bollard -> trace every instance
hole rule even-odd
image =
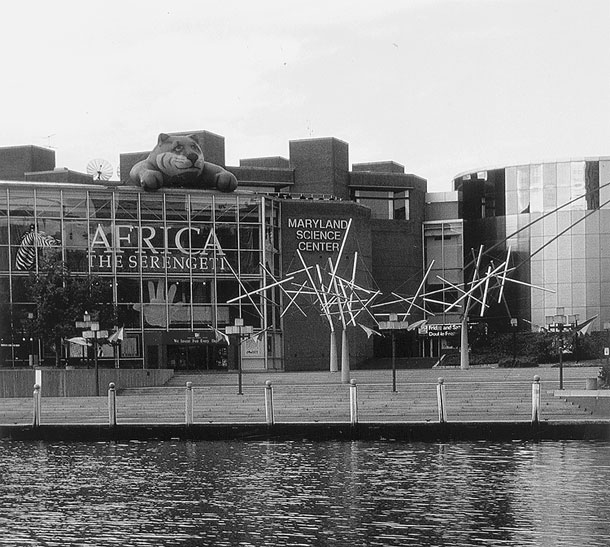
[[[446,408],[446,396],[445,391],[444,378],[439,377],[437,387],[437,395],[438,409],[439,423],[444,423],[447,421]]]
[[[273,396],[273,391],[271,381],[267,380],[265,383],[265,406],[266,422],[268,426],[274,425],[274,419]]]
[[[538,424],[540,420],[540,403],[541,399],[540,382],[540,376],[536,375],[534,377],[534,381],[532,385],[532,414],[531,418],[532,424]]]
[[[355,379],[352,379],[350,383],[350,415],[351,425],[354,426],[358,424],[358,414],[357,391],[357,384]]]
[[[111,382],[108,389],[108,406],[109,426],[117,426],[116,398],[116,393],[115,384]]]
[[[186,425],[193,425],[193,395],[192,382],[186,382],[186,391],[185,414],[185,421]]]
[[[40,387],[39,383],[34,385],[33,400],[33,426],[37,428],[40,424],[41,410],[41,396]]]

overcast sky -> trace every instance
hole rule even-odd
[[[54,147],[58,166],[85,172],[89,160],[102,157],[118,167],[119,153],[149,150],[155,145],[158,133],[204,129],[225,136],[227,165],[238,165],[240,158],[287,155],[289,140],[333,136],[350,143],[350,163],[392,160],[428,181],[428,191],[449,191],[454,174],[477,168],[574,157],[610,155],[610,0],[382,0],[232,1],[21,1],[2,4],[2,80],[0,108],[0,146],[28,144]]]

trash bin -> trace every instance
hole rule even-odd
[[[589,390],[596,390],[598,386],[598,383],[597,378],[587,378],[586,381],[586,389]]]

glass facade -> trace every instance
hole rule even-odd
[[[244,357],[264,369],[269,359],[282,359],[272,341],[279,331],[279,321],[273,300],[264,299],[256,290],[267,283],[267,275],[279,275],[278,202],[259,195],[241,194],[220,195],[210,192],[168,190],[148,194],[127,186],[115,189],[62,185],[5,183],[0,186],[0,289],[2,293],[0,333],[5,351],[4,365],[15,366],[32,351],[22,343],[27,336],[24,318],[36,310],[28,298],[25,283],[31,271],[37,272],[43,254],[53,252],[66,262],[74,275],[96,274],[112,286],[119,326],[124,326],[127,336],[122,357],[126,366],[172,366],[176,368],[214,368],[227,366],[226,345],[217,332],[241,318],[256,331],[265,331],[268,340],[252,341]],[[37,354],[44,358],[50,348],[38,347]]]
[[[505,202],[505,214],[497,213],[492,225],[483,226],[476,216],[465,219],[465,249],[476,248],[484,239],[485,246],[504,241],[503,249],[511,247],[516,278],[545,289],[514,289],[509,305],[512,315],[530,321],[534,330],[545,325],[546,317],[555,315],[557,307],[563,307],[566,314],[583,321],[598,316],[591,328],[599,331],[610,319],[610,193],[610,158],[590,158],[584,159],[503,167],[503,184],[495,187],[495,199]],[[459,176],[455,181],[456,189],[464,190],[477,178],[473,173]],[[466,191],[465,196],[475,195]]]
[[[449,314],[443,313],[447,305],[455,301],[459,297],[458,291],[451,286],[457,286],[463,283],[464,254],[463,241],[463,224],[461,220],[454,220],[450,221],[443,221],[425,222],[423,229],[424,233],[425,265],[426,271],[431,266],[430,272],[427,279],[426,293],[434,293],[430,298],[438,302],[430,302],[427,309],[437,317],[434,322],[450,323],[459,321],[459,309]]]

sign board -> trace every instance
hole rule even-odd
[[[264,357],[264,340],[262,337],[259,339],[252,338],[244,340],[242,355],[245,357],[258,357],[256,358]]]
[[[431,337],[445,337],[457,334],[461,331],[461,323],[448,323],[446,324],[429,324],[423,325],[420,329],[420,334],[426,334]]]
[[[380,321],[379,326],[380,330],[401,330],[409,328],[409,323],[406,321]]]
[[[95,338],[99,339],[102,338],[107,338],[108,336],[108,331],[106,330],[92,330],[88,331],[83,331],[83,338],[87,338],[86,339],[90,338],[94,339]]]
[[[174,336],[169,341],[170,344],[185,345],[203,345],[211,343],[209,338],[195,337],[184,337]]]
[[[254,330],[252,326],[242,326],[236,325],[238,326],[228,326],[225,328],[225,332],[227,335],[238,334],[252,334]]]
[[[575,325],[572,323],[561,324],[557,323],[553,323],[548,326],[549,330],[553,332],[563,332],[563,331],[572,329]]]
[[[204,345],[209,344],[215,341],[218,335],[211,329],[204,328],[196,331],[185,330],[174,330],[161,333],[160,339],[164,344],[173,345]]]

